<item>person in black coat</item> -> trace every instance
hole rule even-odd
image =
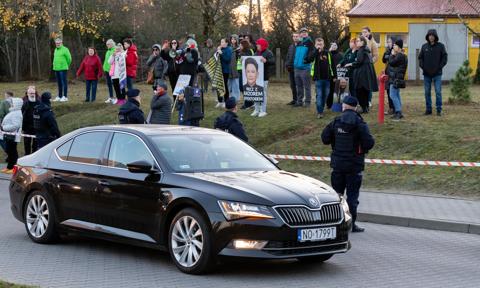
[[[435,87],[436,101],[437,116],[441,116],[442,108],[442,94],[441,90],[442,70],[446,65],[448,60],[447,52],[444,44],[440,43],[436,29],[432,29],[427,32],[426,39],[427,43],[423,44],[418,58],[420,67],[423,71],[426,106],[425,116],[432,114],[431,91],[432,81]]]
[[[369,105],[368,100],[368,96],[371,91],[375,92],[378,91],[378,87],[375,73],[373,68],[371,52],[367,46],[367,40],[363,36],[359,36],[356,40],[356,45],[358,48],[356,60],[352,63],[345,65],[345,67],[353,67],[353,84],[356,90],[355,94],[362,109],[362,113],[368,113]]]
[[[387,40],[387,46],[384,53],[382,58],[382,62],[386,65],[385,68],[385,73],[388,77],[390,71],[390,67],[388,63],[389,58],[391,54],[391,52],[393,48],[393,40],[390,36]],[[385,86],[385,89],[387,93],[388,97],[388,104],[389,108],[388,112],[384,113],[387,115],[394,114],[394,107],[393,102],[390,96],[390,88],[388,84],[388,82]]]
[[[38,149],[40,149],[61,136],[54,114],[51,108],[51,92],[44,92],[41,96],[41,101],[34,109],[33,118],[34,128],[36,132],[36,136]]]
[[[139,97],[140,91],[137,89],[130,89],[127,93],[128,98],[127,102],[120,107],[118,115],[120,125],[121,124],[145,124],[145,119],[143,111],[140,108],[140,95]]]
[[[400,89],[406,87],[404,86],[405,82],[404,80],[407,67],[407,58],[402,51],[403,47],[403,43],[402,39],[396,40],[391,53],[388,63],[390,67],[389,72],[389,81],[390,93],[394,106],[395,113],[393,117],[394,120],[400,120],[403,116],[402,111],[402,107],[400,95]]]
[[[289,80],[290,86],[292,93],[292,101],[288,102],[287,105],[295,105],[297,101],[297,95],[295,79],[294,68],[294,62],[296,46],[299,40],[299,34],[297,33],[292,33],[293,43],[289,46],[285,61],[285,67],[289,74]]]
[[[238,118],[237,111],[237,106],[236,99],[232,97],[228,99],[225,103],[226,107],[226,112],[220,116],[216,118],[214,124],[214,128],[217,129],[223,130],[231,134],[244,141],[244,142],[248,142],[248,138],[243,127],[243,125]]]
[[[332,42],[330,46],[329,51],[331,54],[334,69],[336,75],[336,68],[342,60],[343,58],[343,53],[339,52],[338,49],[338,44],[334,42]],[[335,79],[330,79],[330,90],[328,96],[326,100],[326,105],[328,109],[332,109],[331,108],[333,104],[333,98],[335,83]]]
[[[27,90],[24,98],[23,99],[24,103],[21,109],[23,118],[22,123],[22,129],[24,134],[31,135],[35,135],[36,133],[34,127],[33,115],[35,106],[37,106],[40,102],[40,98],[36,90],[35,86],[30,86]],[[38,149],[37,142],[36,138],[24,137],[24,145],[25,155],[28,155],[34,152]]]
[[[351,96],[344,97],[342,108],[343,108],[342,115],[338,116],[324,128],[321,137],[323,144],[332,146],[331,161],[330,165],[333,170],[331,176],[332,187],[338,194],[343,195],[346,189],[347,201],[352,218],[352,232],[362,232],[365,230],[356,225],[358,201],[365,161],[365,154],[374,147],[375,141],[362,117],[355,111],[358,104],[357,99]]]

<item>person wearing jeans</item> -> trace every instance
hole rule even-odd
[[[332,57],[331,52],[325,49],[325,44],[323,38],[317,38],[315,41],[315,49],[308,56],[306,62],[313,62],[311,73],[315,82],[316,90],[316,98],[317,118],[323,118],[323,114],[326,101],[330,91],[330,82],[336,78],[336,69]]]
[[[55,75],[57,80],[58,90],[58,94],[54,101],[59,101],[64,102],[68,101],[68,88],[67,73],[70,65],[72,61],[72,58],[69,49],[63,45],[62,39],[58,38],[55,41],[56,49],[55,47],[54,54],[53,63],[52,67],[55,72]]]
[[[311,75],[310,77],[311,64],[306,59],[310,53],[314,50],[313,40],[309,37],[307,28],[301,28],[299,32],[299,41],[295,48],[295,53],[293,67],[294,67],[295,81],[296,86],[297,90],[297,103],[293,106],[300,107],[305,103],[305,107],[309,107],[311,102]]]
[[[427,43],[422,45],[418,58],[420,68],[423,70],[426,108],[425,115],[432,115],[431,90],[432,81],[434,83],[436,98],[436,106],[437,116],[442,116],[442,95],[441,91],[442,69],[447,64],[448,58],[447,52],[445,46],[439,40],[439,39],[436,29],[432,29],[427,32],[426,39]]]
[[[239,37],[235,34],[230,35],[230,43],[232,50],[232,55],[230,61],[230,70],[229,77],[227,83],[228,88],[230,97],[234,97],[238,103],[240,96],[239,73],[237,69],[237,64],[240,52],[240,48]]]
[[[89,46],[88,50],[88,54],[84,58],[76,74],[78,78],[83,72],[85,77],[86,83],[86,97],[85,102],[91,102],[95,101],[96,97],[96,93],[98,80],[103,74],[103,69],[101,61],[96,52],[95,48]]]
[[[259,38],[256,42],[256,46],[257,50],[255,56],[262,56],[261,60],[264,65],[264,97],[263,102],[255,102],[255,109],[251,116],[265,117],[267,115],[266,108],[267,110],[268,87],[269,77],[274,73],[275,69],[275,58],[271,50],[268,49],[269,44],[267,40],[263,38]]]
[[[400,95],[400,88],[403,88],[400,82],[404,82],[404,79],[407,67],[407,59],[402,50],[403,48],[403,40],[401,39],[396,40],[388,60],[389,68],[389,75],[390,96],[392,100],[395,112],[393,116],[393,120],[399,120],[403,118],[402,111],[402,107]]]
[[[108,39],[106,43],[107,49],[105,56],[103,65],[103,69],[106,81],[107,86],[108,88],[109,98],[105,100],[105,103],[112,103],[113,100],[114,102],[113,90],[113,86],[111,77],[109,74],[111,66],[109,62],[110,57],[115,51],[115,43],[112,39]]]

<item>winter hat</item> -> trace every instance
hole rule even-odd
[[[239,42],[239,36],[237,34],[233,34],[230,36],[230,40],[232,38],[236,39],[237,43],[238,46]]]
[[[350,96],[346,96],[343,101],[343,103],[353,107],[356,107],[358,104],[358,100],[354,97]]]
[[[49,92],[45,92],[43,93],[42,93],[41,97],[41,101],[45,103],[49,103],[51,98],[51,93]]]
[[[225,107],[227,110],[234,109],[236,106],[237,105],[236,100],[234,97],[232,97],[228,98],[225,102]]]
[[[161,46],[159,45],[161,44],[155,44],[152,46],[152,50],[155,48],[159,49],[157,50],[162,50]]]
[[[308,29],[306,27],[302,27],[299,31],[299,33],[306,32],[308,32]]]
[[[186,48],[197,49],[198,45],[196,41],[192,38],[191,38],[186,41],[185,46]]]
[[[131,89],[127,91],[127,97],[132,98],[132,97],[136,97],[140,95],[140,90],[136,89]]]
[[[261,49],[261,52],[266,50],[268,48],[269,44],[267,40],[263,38],[259,38],[256,42],[257,45],[260,45]]]
[[[161,87],[166,90],[168,89],[168,87],[165,81],[161,80],[163,81],[159,81],[156,86],[159,87]]]
[[[401,39],[397,39],[394,44],[396,45],[401,49],[403,49],[403,40]]]

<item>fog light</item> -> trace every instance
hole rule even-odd
[[[234,240],[233,243],[234,248],[237,249],[255,249],[259,250],[264,248],[267,243],[267,241],[249,240]]]

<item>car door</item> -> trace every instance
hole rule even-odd
[[[128,171],[127,164],[138,161],[146,161],[158,170],[159,168],[151,152],[140,137],[133,134],[122,132],[115,132],[112,138],[104,164],[99,171],[98,188],[95,193],[96,213],[96,220],[98,224],[103,225],[104,232],[121,236],[149,242],[153,242],[158,232],[160,213],[162,208],[161,197],[162,191],[160,181],[161,173],[151,175],[144,173],[132,173]]]
[[[97,131],[99,132],[90,132],[81,134],[63,144],[55,150],[58,162],[51,171],[52,183],[56,190],[55,194],[59,219],[62,224],[90,229],[95,220],[95,214],[93,200],[93,193],[97,186],[98,181],[97,174],[100,168],[101,159],[109,137],[109,132]]]

